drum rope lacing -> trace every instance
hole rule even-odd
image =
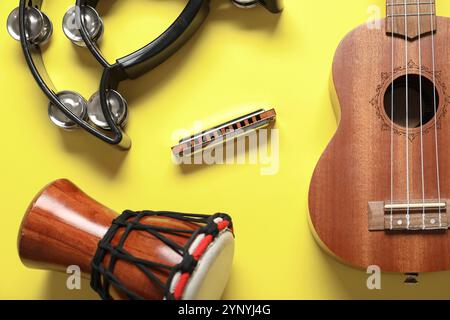
[[[223,230],[228,229],[233,231],[231,218],[227,214],[218,213],[214,215],[187,214],[172,212],[163,212],[145,211],[135,212],[127,210],[115,219],[103,239],[99,241],[97,250],[92,262],[91,287],[105,300],[113,300],[109,290],[111,285],[132,300],[143,300],[144,298],[128,289],[114,274],[115,265],[119,261],[125,261],[134,264],[152,282],[164,292],[164,297],[169,300],[180,300],[184,290],[201,257],[212,242]],[[182,257],[182,261],[177,265],[171,266],[141,259],[133,256],[124,247],[125,242],[132,231],[145,231],[164,243]],[[186,221],[205,225],[196,230],[178,229],[147,225],[140,222],[143,218],[152,216],[166,217],[182,221]],[[163,235],[192,235],[184,247]],[[170,272],[167,283],[163,283],[155,274],[154,270]],[[203,233],[204,237],[192,254],[188,251],[196,238]],[[112,241],[120,229],[125,229],[117,244],[113,246]],[[181,273],[175,288],[171,290],[170,285],[175,275]],[[106,267],[104,261],[107,254],[111,255],[109,262]]]

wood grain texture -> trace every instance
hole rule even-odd
[[[368,232],[368,203],[372,201],[389,201],[391,193],[390,183],[391,177],[390,153],[391,126],[394,130],[394,200],[403,202],[406,198],[406,142],[409,146],[410,199],[422,199],[420,155],[420,128],[409,129],[407,140],[405,128],[392,124],[383,108],[384,93],[391,82],[391,37],[386,36],[384,19],[380,30],[369,29],[364,25],[351,32],[341,43],[336,53],[333,65],[333,80],[341,110],[341,119],[336,133],[317,165],[311,183],[309,195],[309,207],[312,227],[324,246],[341,260],[351,265],[364,268],[370,265],[379,265],[384,272],[430,272],[450,269],[450,233],[434,234],[390,234],[383,232]],[[450,19],[437,17],[437,31],[435,35],[436,85],[441,100],[436,118],[438,140],[441,198],[450,199],[450,154],[449,150],[450,136],[450,118],[447,114],[450,100],[447,87],[450,82]],[[437,199],[437,188],[435,146],[435,120],[423,126],[425,199]],[[407,64],[409,73],[418,73],[419,50],[417,41],[405,41],[399,38],[394,38],[394,78],[405,74]],[[432,70],[431,35],[422,38],[422,74],[432,80]],[[405,59],[406,45],[409,58]]]
[[[91,272],[91,261],[96,251],[98,242],[107,231],[117,214],[88,196],[68,180],[58,180],[45,187],[35,198],[30,205],[24,218],[19,232],[18,247],[20,258],[27,266],[44,269],[50,269],[65,272],[67,267],[71,265],[78,265],[88,279]],[[138,258],[163,264],[173,266],[181,262],[181,256],[155,237],[144,231],[132,231],[126,241],[124,247],[129,253]],[[163,293],[161,289],[157,287],[133,264],[121,260],[116,263],[114,274],[131,291],[147,299],[163,299]],[[164,217],[148,217],[141,220],[141,223],[170,228],[189,230],[196,230],[200,227],[197,224]],[[164,234],[168,238],[181,246],[185,246],[190,237],[186,235]],[[158,271],[154,273],[165,284],[169,275],[169,271]],[[123,233],[122,228],[111,243],[116,246],[120,237]],[[112,291],[111,294],[116,297],[124,297],[121,293]],[[111,256],[107,255],[103,264],[108,264]]]

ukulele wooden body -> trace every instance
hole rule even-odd
[[[326,250],[343,262],[361,268],[376,264],[384,272],[400,272],[404,273],[441,271],[450,269],[450,231],[443,229],[434,231],[420,230],[391,232],[392,230],[370,230],[370,217],[369,202],[404,202],[407,198],[407,170],[409,174],[410,201],[422,202],[423,198],[434,202],[438,197],[438,166],[440,197],[445,203],[450,197],[450,105],[450,19],[436,16],[437,30],[434,35],[435,67],[433,77],[432,38],[430,33],[421,37],[422,68],[419,67],[419,39],[406,41],[401,37],[390,37],[386,32],[386,20],[381,20],[381,29],[370,29],[366,24],[351,32],[340,44],[334,59],[332,73],[332,94],[336,97],[339,125],[334,137],[321,157],[313,175],[309,195],[309,206],[311,226],[316,237]],[[431,120],[420,127],[408,129],[392,122],[385,108],[385,95],[393,79],[406,75],[406,63],[409,76],[420,74],[431,81],[435,78],[438,102],[437,112]],[[432,220],[428,214],[426,224],[436,223],[436,214]],[[441,215],[443,225],[448,223],[448,215]],[[392,38],[394,42],[393,74],[392,69]],[[405,222],[394,220],[395,225]],[[408,143],[408,166],[406,161]],[[406,43],[408,47],[407,57],[405,49]],[[421,153],[423,149],[423,168]],[[392,198],[391,193],[391,175],[392,179]]]

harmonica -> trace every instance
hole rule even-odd
[[[206,150],[215,146],[219,145],[228,140],[268,126],[276,120],[276,113],[275,109],[265,110],[264,108],[227,122],[218,126],[212,128],[186,138],[180,140],[178,145],[172,147],[172,151],[175,156],[180,158],[193,155],[198,152]]]

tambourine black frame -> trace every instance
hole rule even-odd
[[[71,120],[91,134],[109,144],[117,146],[125,151],[131,147],[131,140],[121,127],[115,123],[107,104],[107,90],[117,90],[120,82],[129,79],[135,79],[154,68],[165,61],[187,42],[199,28],[208,15],[210,0],[189,0],[185,8],[169,28],[156,39],[147,45],[132,53],[116,60],[115,64],[110,64],[104,57],[95,43],[89,37],[82,17],[86,6],[96,7],[100,0],[76,0],[76,4],[81,14],[77,15],[77,22],[81,27],[80,32],[85,45],[100,64],[104,68],[99,88],[101,107],[110,130],[109,132],[95,127],[85,120],[79,118],[66,107],[62,103],[57,96],[58,92],[52,82],[43,62],[41,51],[39,45],[30,43],[26,37],[25,16],[26,8],[31,6],[41,10],[43,0],[20,0],[19,9],[20,41],[25,58],[32,74],[41,89],[52,103],[57,107]],[[282,10],[282,0],[259,0],[270,12],[276,13]]]

